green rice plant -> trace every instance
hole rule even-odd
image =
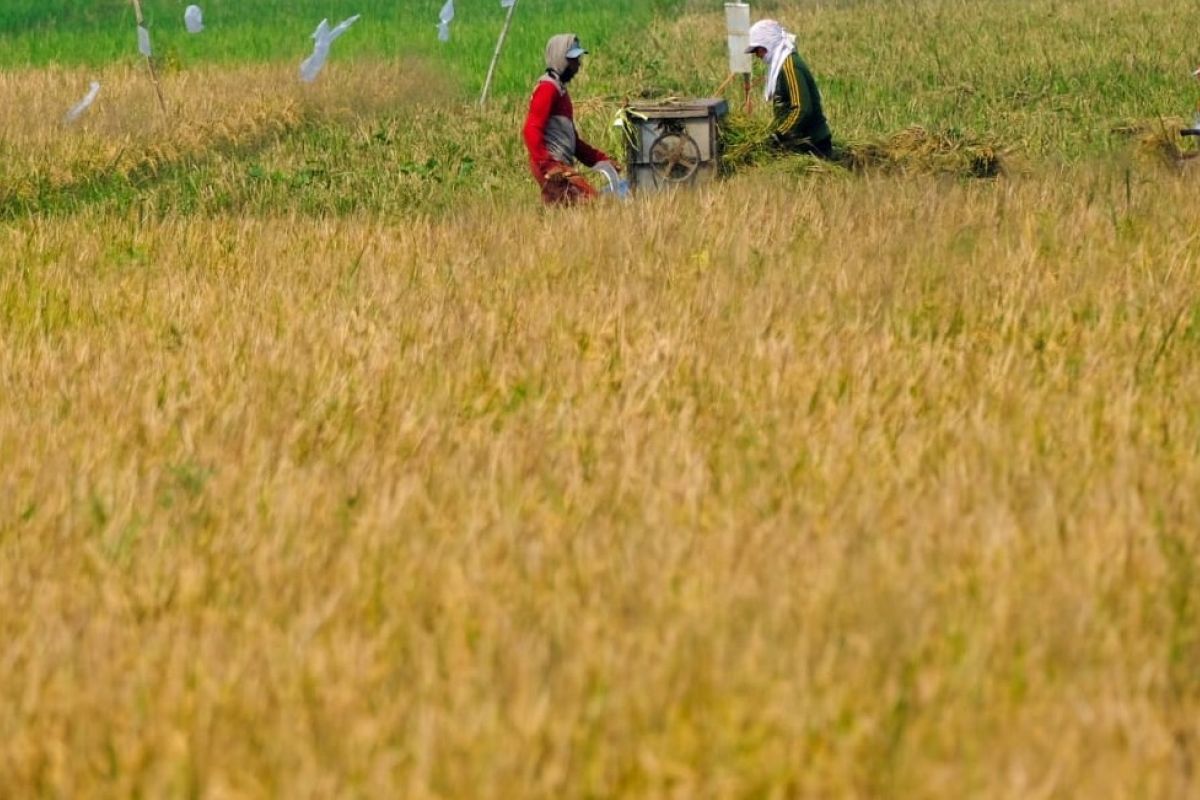
[[[217,0],[204,4],[207,29],[197,37],[187,34],[182,24],[183,0],[143,0],[142,5],[160,58],[170,69],[188,68],[208,63],[299,62],[309,54],[311,33],[320,19],[363,15],[352,31],[334,46],[333,64],[359,58],[421,60],[452,77],[472,95],[481,85],[505,14],[496,0],[457,0],[450,44],[436,41],[437,13],[444,0],[298,0],[281,3],[274,0]],[[138,62],[132,9],[128,0],[99,0],[95,2],[11,0],[0,6],[0,68],[47,65],[101,67],[114,63]],[[603,0],[521,0],[505,56],[501,62],[494,86],[498,94],[523,92],[543,68],[541,54],[548,36],[564,30],[575,30],[598,55],[608,45],[649,26],[657,13],[676,12],[688,6],[688,0]]]

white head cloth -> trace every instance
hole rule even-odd
[[[796,51],[796,37],[785,29],[776,20],[764,19],[752,25],[749,31],[749,48],[753,49],[761,47],[766,49],[767,78],[765,83],[764,96],[767,101],[773,100],[779,75],[787,58]]]

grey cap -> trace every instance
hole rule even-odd
[[[565,55],[568,59],[579,58],[580,56],[588,54],[589,51],[583,48],[578,39],[576,39],[571,47],[567,51]]]

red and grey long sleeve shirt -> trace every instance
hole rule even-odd
[[[554,75],[548,74],[539,81],[534,90],[523,131],[524,142],[529,153],[531,170],[539,184],[544,183],[547,172],[555,165],[571,167],[578,161],[589,167],[611,158],[580,138],[574,122],[573,104],[566,88]]]

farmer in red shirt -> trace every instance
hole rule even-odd
[[[609,157],[580,138],[574,122],[573,105],[566,86],[579,70],[582,56],[586,54],[575,33],[555,35],[548,42],[545,55],[547,70],[535,87],[523,131],[524,142],[529,152],[531,169],[542,190],[542,200],[548,205],[571,205],[594,198],[597,192],[574,168],[577,160],[589,167],[612,161]]]

